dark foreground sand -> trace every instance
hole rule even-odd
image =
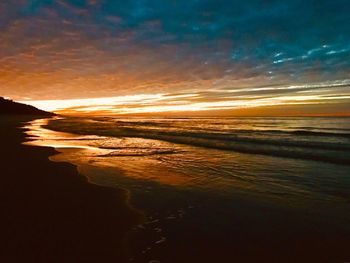
[[[22,122],[30,120],[30,117],[0,116],[0,173],[1,177],[0,192],[0,205],[1,209],[0,230],[1,235],[0,262],[4,263],[10,262],[126,262],[125,238],[129,229],[140,220],[140,215],[131,209],[127,204],[127,195],[125,191],[98,186],[88,183],[84,177],[78,174],[74,166],[66,163],[52,163],[47,157],[55,153],[54,149],[21,145],[25,138],[24,132],[20,128]]]

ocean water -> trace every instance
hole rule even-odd
[[[182,262],[187,258],[195,258],[198,251],[184,247],[178,249],[178,243],[186,239],[198,243],[198,249],[206,248],[208,242],[217,242],[221,256],[231,250],[233,244],[242,251],[249,251],[251,240],[258,240],[259,247],[264,246],[270,233],[274,233],[276,246],[283,238],[279,232],[289,233],[290,240],[300,239],[300,235],[317,238],[326,236],[331,244],[337,244],[337,239],[350,239],[350,214],[349,210],[350,192],[350,118],[184,118],[180,119],[156,118],[117,118],[113,117],[71,118],[57,118],[36,120],[28,124],[28,135],[32,140],[30,144],[54,147],[60,152],[50,160],[72,162],[93,183],[127,189],[130,193],[132,205],[145,212],[147,219],[145,224],[135,229],[131,261],[142,262],[157,260],[164,262],[176,262],[175,258]],[[189,236],[189,228],[196,234]]]

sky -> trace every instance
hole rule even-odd
[[[249,0],[243,1],[227,0],[34,0],[0,0],[0,95],[48,110],[71,114],[131,114],[226,115],[350,115],[350,5],[348,0]]]

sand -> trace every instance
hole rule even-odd
[[[1,140],[0,155],[0,207],[1,211],[0,228],[1,245],[0,250],[0,262],[54,262],[99,262],[128,262],[128,255],[126,238],[131,228],[140,222],[141,216],[127,204],[127,192],[120,189],[103,187],[88,183],[85,177],[78,174],[75,167],[71,164],[51,162],[47,158],[56,152],[51,148],[28,146],[20,144],[26,139],[20,127],[22,122],[32,120],[28,117],[0,116],[0,136]],[[328,218],[313,218],[306,214],[295,214],[292,209],[261,205],[259,200],[231,199],[217,202],[208,195],[198,198],[198,204],[186,214],[185,218],[173,225],[174,219],[170,217],[156,226],[164,230],[160,234],[166,238],[157,238],[154,247],[145,254],[141,253],[132,255],[137,263],[151,262],[159,259],[161,263],[214,262],[346,262],[350,261],[349,252],[350,237],[346,226],[334,228],[338,214]],[[182,202],[177,192],[171,192],[166,188],[164,192],[157,193],[163,199],[155,199],[156,193],[149,197],[140,195],[142,202],[152,207],[158,205],[167,210]],[[149,238],[149,232],[136,234],[130,244],[141,251]],[[216,222],[225,217],[222,225]]]
[[[0,117],[0,130],[1,146],[0,151],[1,177],[0,194],[1,218],[1,241],[0,262],[127,262],[127,251],[126,240],[127,234],[131,227],[140,222],[141,215],[130,207],[127,203],[127,191],[120,189],[103,187],[88,183],[85,177],[81,176],[73,165],[65,163],[55,163],[48,160],[49,156],[55,154],[55,150],[51,148],[22,145],[25,136],[21,127],[23,122],[35,118],[26,116],[4,116]]]

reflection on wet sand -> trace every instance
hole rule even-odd
[[[51,148],[41,147],[34,147],[21,144],[27,139],[23,131],[23,122],[35,118],[30,116],[22,116],[6,115],[0,117],[1,127],[0,131],[1,145],[0,151],[1,163],[0,205],[2,213],[0,220],[1,243],[0,252],[0,262],[127,262],[128,252],[125,248],[126,237],[130,230],[141,221],[141,216],[128,203],[128,192],[120,188],[103,187],[88,183],[82,175],[77,173],[75,167],[67,163],[55,163],[48,160],[49,156],[56,152]]]
[[[85,175],[94,170],[88,168],[97,167],[104,169],[112,175],[119,174],[138,179],[156,181],[160,183],[171,185],[185,185],[190,184],[193,179],[180,172],[172,171],[161,165],[162,162],[160,158],[161,155],[170,155],[176,153],[176,149],[172,149],[169,143],[152,140],[133,138],[113,138],[101,136],[87,135],[77,135],[69,133],[55,131],[44,128],[47,124],[49,119],[39,119],[31,122],[25,127],[30,130],[26,131],[31,141],[25,143],[31,145],[53,147],[60,153],[50,157],[50,160],[60,162],[70,162],[78,166],[78,169],[83,170]],[[101,184],[105,184],[97,179],[94,183]]]
[[[187,189],[219,192],[223,194],[241,193],[261,196],[265,199],[281,200],[290,204],[294,202],[301,206],[308,201],[317,200],[343,202],[347,199],[345,187],[348,183],[346,168],[337,169],[338,165],[310,161],[251,154],[243,154],[233,151],[226,151],[170,142],[168,141],[137,137],[133,134],[129,136],[108,136],[94,135],[92,131],[103,131],[108,128],[109,134],[118,129],[121,121],[78,119],[64,120],[57,124],[72,126],[85,127],[87,131],[81,130],[85,135],[50,130],[46,128],[49,119],[34,120],[28,124],[28,134],[32,139],[29,144],[54,147],[61,153],[51,157],[52,161],[64,161],[73,163],[94,183],[104,185],[117,185],[122,177],[144,181],[156,182],[161,184],[175,186]],[[217,120],[202,120],[206,125],[213,129]],[[139,120],[140,124],[150,126],[151,121]],[[157,124],[158,129],[170,124],[162,122]],[[228,130],[228,125],[223,127]],[[132,123],[138,123],[134,119]]]

